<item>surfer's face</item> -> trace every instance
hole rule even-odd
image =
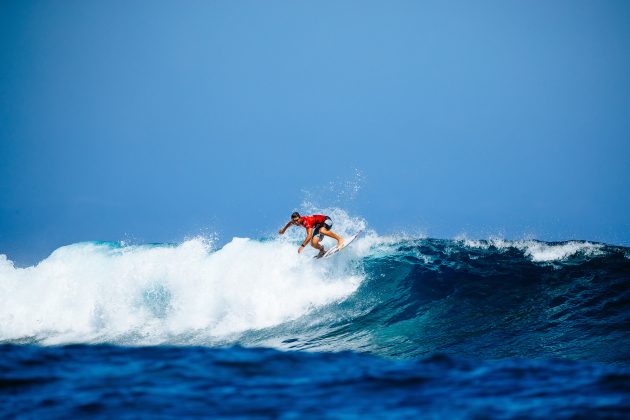
[[[293,223],[298,224],[299,222],[299,218],[292,218]]]

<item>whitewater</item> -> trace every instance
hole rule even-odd
[[[4,255],[0,255],[0,295],[4,297],[0,313],[0,341],[47,344],[82,343],[111,343],[137,345],[180,343],[212,344],[220,340],[226,341],[243,331],[267,328],[300,317],[319,307],[342,300],[354,292],[365,276],[348,262],[360,254],[355,254],[327,264],[297,253],[293,243],[301,233],[294,230],[283,237],[266,240],[235,238],[219,249],[215,249],[213,240],[197,237],[175,244],[129,245],[122,242],[84,242],[61,247],[35,266],[18,268]],[[341,216],[347,225],[362,226],[364,222]]]

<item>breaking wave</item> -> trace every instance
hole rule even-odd
[[[317,260],[295,253],[300,231],[289,236],[260,239],[235,238],[220,249],[204,238],[194,238],[179,244],[131,245],[107,242],[88,242],[61,247],[34,267],[18,268],[4,256],[0,256],[0,342],[51,344],[80,343],[108,343],[128,345],[162,344],[220,346],[238,345],[326,351],[353,350],[397,358],[409,358],[437,353],[488,359],[558,357],[627,364],[630,356],[625,349],[630,348],[630,253],[628,248],[584,241],[560,242],[415,238],[383,237],[370,231],[333,259]],[[338,231],[345,236],[366,225],[338,210],[333,216]]]

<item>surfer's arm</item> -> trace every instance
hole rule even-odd
[[[300,253],[305,246],[310,242],[312,238],[312,234],[313,230],[312,228],[307,228],[307,235],[305,240],[302,244],[298,250],[298,253]]]
[[[279,229],[279,234],[281,235],[285,233],[285,232],[288,228],[289,226],[293,224],[292,220],[291,222],[290,220],[280,231]]]

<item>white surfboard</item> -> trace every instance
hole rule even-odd
[[[337,253],[352,243],[357,237],[363,233],[363,230],[361,230],[356,234],[352,237],[352,238],[345,242],[344,243],[342,247],[340,249],[337,245],[328,250],[321,258],[327,258]]]

